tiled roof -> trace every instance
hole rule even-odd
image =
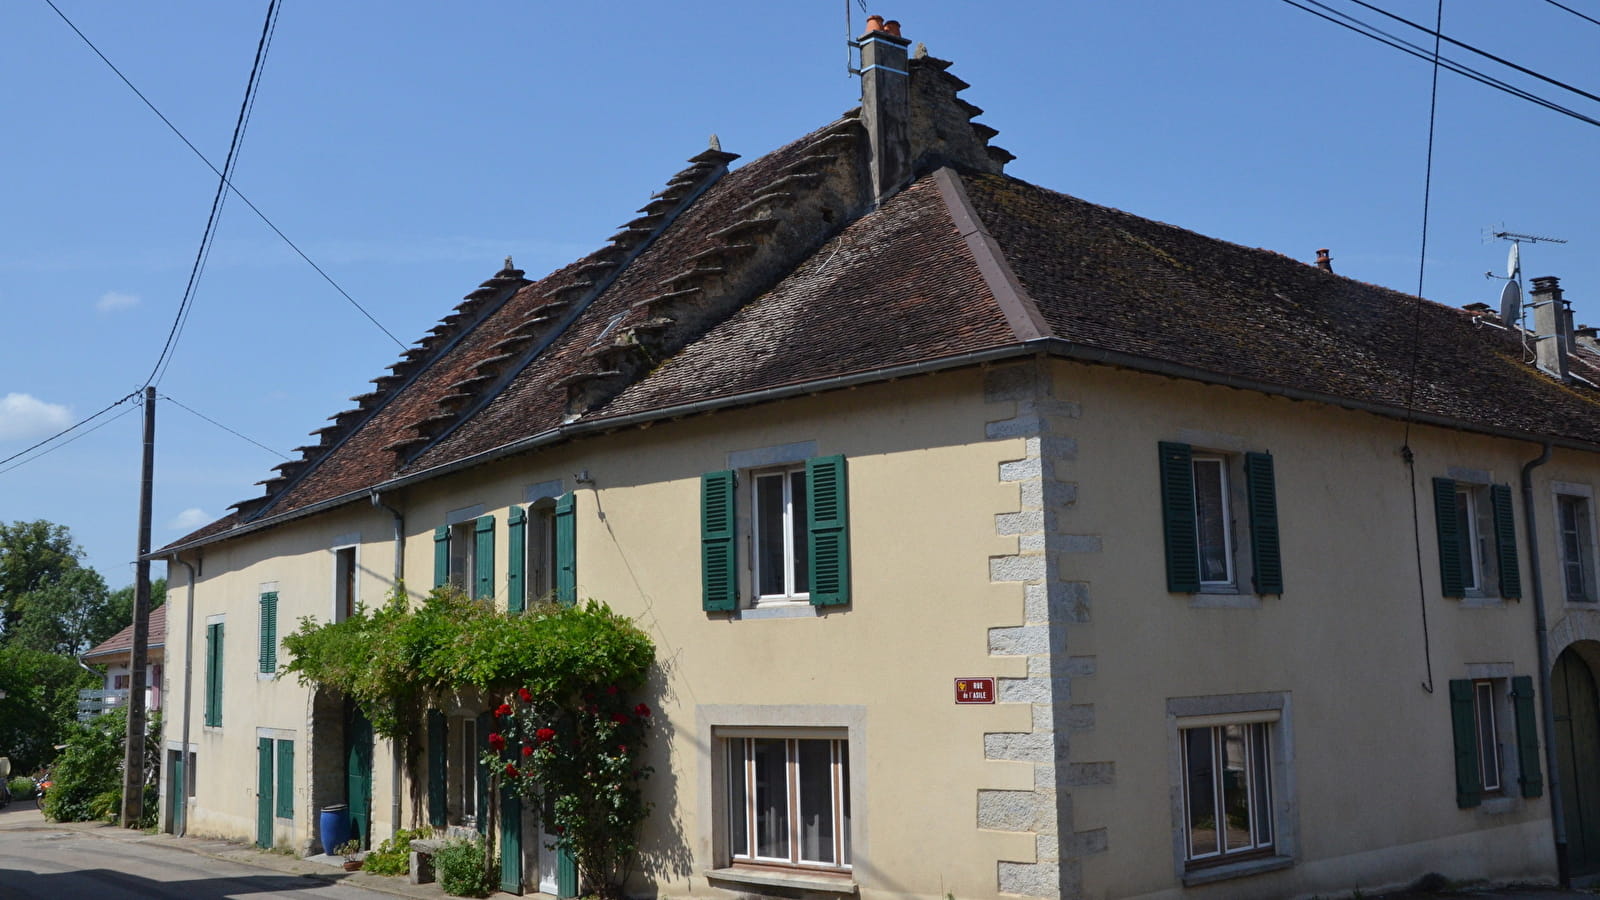
[[[133,626],[131,624],[102,643],[92,648],[80,657],[85,661],[90,662],[112,656],[129,654],[133,644]],[[164,647],[166,632],[167,605],[163,604],[151,610],[148,619],[147,646],[152,649]]]
[[[1600,392],[1578,380],[1564,385],[1524,361],[1521,337],[1469,313],[1343,277],[1270,251],[1246,248],[1080,200],[996,173],[1009,154],[986,144],[994,130],[967,120],[979,110],[954,96],[964,85],[931,57],[910,63],[925,141],[923,176],[875,206],[861,168],[869,153],[857,111],[736,170],[716,147],[694,157],[607,246],[531,284],[509,265],[469,298],[348,413],[340,414],[304,457],[267,482],[267,495],[170,546],[183,547],[359,498],[364,492],[642,417],[812,387],[909,366],[950,365],[1005,353],[1044,352],[1357,406],[1390,415],[1411,407],[1421,421],[1600,447]],[[1600,382],[1600,355],[1590,341],[1579,351],[1574,371]]]

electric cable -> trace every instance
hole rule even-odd
[[[257,447],[284,459],[291,459],[288,455],[259,442],[203,414],[184,404],[167,394],[161,393],[160,397],[203,420]]]
[[[103,415],[118,406],[139,395],[137,390],[126,395],[95,413],[60,431],[4,459],[0,459],[0,467],[77,429]]]
[[[129,407],[101,423],[66,440],[62,441],[12,465],[0,469],[0,474],[4,474],[29,463],[70,444],[118,420],[141,407],[143,401],[135,401],[134,405]],[[62,432],[33,447],[38,447],[67,433]],[[1,466],[23,454],[19,453],[0,461]],[[112,406],[119,405],[138,394],[134,394]],[[72,428],[76,428],[88,421],[87,419]],[[27,449],[21,453],[28,453]]]
[[[386,336],[403,350],[408,346],[402,342],[315,262],[229,180],[225,180],[228,190],[237,197],[271,230],[322,278]],[[67,25],[168,128],[215,174],[222,178],[223,173],[142,93],[56,5],[52,0],[43,0]]]
[[[1600,21],[1585,14],[1577,10],[1571,8],[1555,0],[1546,0],[1546,2],[1563,10],[1597,25],[1600,25]]]
[[[142,387],[157,383],[169,362],[183,324],[187,319],[215,234],[227,193],[227,183],[235,165],[247,122],[247,113],[253,104],[253,99],[258,86],[268,40],[278,7],[278,0],[269,0],[265,20],[228,150],[203,233],[180,304],[160,355]]]
[[[1430,31],[1424,26],[1362,0],[1349,0],[1360,6],[1390,18],[1435,37],[1436,41],[1441,40],[1545,82],[1577,94],[1587,99],[1600,102],[1600,97],[1576,87],[1515,63],[1466,43],[1440,34],[1438,30]]]
[[[1600,120],[1583,114],[1526,90],[1510,84],[1450,58],[1440,56],[1439,63],[1442,67],[1457,74],[1495,89],[1591,125],[1600,126]],[[1281,0],[1286,4],[1400,51],[1432,63],[1433,57],[1424,50],[1411,43],[1395,37],[1367,23],[1313,0],[1306,1],[1356,23],[1360,26],[1350,24],[1293,0]]]

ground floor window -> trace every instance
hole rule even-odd
[[[1269,853],[1274,847],[1270,722],[1255,722],[1180,729],[1185,812],[1186,859],[1192,864],[1208,864],[1227,861],[1242,856]]]
[[[735,862],[847,869],[851,865],[849,766],[848,744],[846,740],[761,737],[727,738],[728,847]]]

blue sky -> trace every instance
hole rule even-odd
[[[510,255],[534,278],[601,244],[716,132],[725,148],[751,160],[855,106],[860,88],[845,72],[844,0],[585,4],[284,2],[234,183],[401,341],[412,343]],[[878,8],[973,86],[965,94],[1017,158],[1010,174],[1096,202],[1306,261],[1330,246],[1336,272],[1412,293],[1417,279],[1430,66],[1274,0],[1130,0],[1118,3],[903,1]],[[177,307],[210,205],[216,179],[40,0],[0,5],[0,308],[6,328],[0,363],[0,459],[136,389],[153,365]],[[164,394],[286,455],[397,359],[400,351],[238,202],[230,199],[177,351],[158,388]],[[1524,248],[1528,275],[1559,274],[1581,321],[1600,321],[1600,183],[1593,165],[1600,130],[1443,72],[1440,79],[1426,296],[1456,305],[1499,296],[1484,271],[1503,268],[1507,246],[1483,238],[1497,228],[1562,236],[1569,245]],[[256,45],[266,3],[57,1],[61,8],[189,138],[221,166]],[[68,525],[113,587],[131,582],[136,530],[139,416],[133,413],[27,464],[0,466],[0,520],[45,518]],[[281,459],[166,403],[159,410],[154,541],[163,545],[250,495]],[[1600,28],[1540,0],[1451,0],[1445,34],[1600,94]],[[1525,87],[1538,84],[1447,45],[1446,53]],[[1383,0],[1385,9],[1431,23],[1428,0]],[[1542,84],[1538,92],[1600,119],[1600,105]],[[1565,1],[1600,19],[1596,0]],[[1324,2],[1377,22],[1348,0]]]

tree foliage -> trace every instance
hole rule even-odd
[[[117,709],[97,717],[85,725],[76,726],[51,771],[53,785],[45,796],[44,813],[55,821],[84,821],[116,815],[121,806],[127,721],[125,709]],[[154,711],[148,720],[145,746],[144,821],[141,826],[153,825],[158,808],[156,786],[159,782],[161,758],[161,715]]]
[[[103,683],[101,678],[81,668],[73,658],[16,646],[0,645],[0,690],[6,694],[0,701],[0,755],[10,756],[15,772],[31,772],[49,763],[55,755],[54,747],[66,740],[76,727],[77,694],[80,689],[100,687]]]
[[[401,588],[378,611],[359,610],[343,622],[323,624],[307,617],[283,642],[290,660],[284,667],[302,682],[335,688],[360,706],[378,734],[401,743],[408,758],[427,706],[472,691],[499,717],[501,730],[490,738],[496,752],[484,760],[539,809],[544,790],[554,798],[552,828],[560,845],[572,852],[585,879],[606,896],[618,896],[648,806],[638,785],[650,772],[638,764],[649,719],[649,707],[629,702],[627,695],[643,686],[654,659],[654,644],[631,620],[594,601],[573,608],[543,602],[522,613],[505,613],[450,588],[435,589],[417,609],[410,607]],[[504,764],[496,758],[503,749],[519,754],[525,745],[529,751]]]
[[[59,579],[68,571],[80,568],[82,549],[73,541],[68,528],[43,520],[29,522],[15,521],[9,524],[0,523],[0,628],[9,634],[27,612],[28,596]]]

